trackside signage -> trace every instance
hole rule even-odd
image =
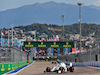
[[[66,42],[66,45],[63,45],[63,47],[71,47],[71,45],[69,45],[69,42]]]
[[[28,44],[25,44],[25,47],[34,47],[33,43],[32,45],[31,42],[28,42]]]
[[[40,43],[42,44],[37,46],[40,47],[45,47],[47,46],[43,44],[43,42]]]
[[[74,42],[38,42],[28,41],[24,41],[24,43],[23,47],[40,47],[38,48],[44,47],[42,48],[51,47],[58,47],[56,48],[60,47],[58,48],[69,47],[74,48]]]

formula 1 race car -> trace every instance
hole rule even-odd
[[[46,73],[54,72],[57,73],[63,73],[68,71],[73,72],[74,72],[74,66],[73,68],[72,63],[70,63],[70,67],[68,68],[64,62],[58,63],[59,62],[55,62],[58,64],[51,69],[50,67],[47,67],[45,71],[43,72]],[[54,63],[54,62],[53,61],[53,63]]]

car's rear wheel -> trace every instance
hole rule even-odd
[[[74,72],[74,67],[71,67],[69,68],[70,72]]]

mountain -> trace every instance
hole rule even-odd
[[[37,33],[36,37],[37,36],[38,36],[42,37],[40,36],[44,37],[48,37],[46,36],[51,37],[52,37],[56,35],[59,35],[57,36],[62,37],[63,26],[55,25],[51,24],[53,25],[49,24],[48,26],[48,24],[44,24],[34,23],[34,24],[23,26],[19,26],[12,28],[15,30],[17,35],[21,38],[23,35],[24,37],[23,33],[24,34],[26,35],[24,36],[29,36],[29,35],[33,37],[34,37],[34,36],[34,31],[38,32]],[[81,25],[82,29],[81,30],[82,36],[88,37],[86,36],[91,36],[98,40],[100,40],[100,25],[95,24],[91,24],[83,23]],[[69,38],[69,36],[69,35],[73,34],[80,34],[80,27],[78,23],[70,25],[64,25],[64,34],[67,35],[68,35],[68,36],[65,37]],[[6,34],[9,29],[8,27],[8,29],[4,28],[3,29],[3,33],[5,34],[5,38],[6,38],[9,36]],[[32,31],[33,31],[33,32],[30,32]],[[0,34],[1,36],[1,32]],[[33,33],[33,34],[32,34],[30,33]]]
[[[35,23],[30,25],[24,26],[22,26],[14,27],[14,30],[16,30],[16,28],[19,29],[18,31],[22,30],[27,33],[29,31],[35,31],[35,30],[41,34],[45,33],[46,34],[49,36],[56,35],[60,35],[61,37],[63,26],[56,25],[52,25],[44,24]],[[83,23],[81,24],[82,30],[81,28],[82,36],[89,36],[89,34],[95,33],[95,36],[93,37],[100,37],[100,25],[95,24],[91,24]],[[77,24],[68,25],[64,25],[64,33],[67,34],[79,34],[80,33],[80,29],[79,24],[75,23]],[[29,33],[26,35],[31,35]]]
[[[31,5],[27,5],[19,8],[7,10],[5,11],[1,11],[0,14],[0,28],[11,28],[11,24],[14,24],[14,26],[22,26],[29,25],[33,23],[51,24],[62,25],[62,20],[61,15],[64,15],[64,25],[69,25],[74,23],[78,23],[79,15],[79,7],[80,6],[76,5],[61,3],[57,3],[52,1],[50,2],[42,3],[38,3]],[[94,7],[90,6],[82,6],[82,14],[81,12],[82,18],[82,22],[85,23],[93,23],[100,24],[100,11],[99,6],[97,10],[97,8],[93,6]]]

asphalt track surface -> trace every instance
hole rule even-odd
[[[46,68],[47,67],[51,67],[51,68],[55,65],[50,63],[52,62],[46,62],[40,61],[42,62],[36,62],[32,64],[28,67],[24,69],[17,74],[15,75],[60,75],[56,73],[44,73],[44,71]],[[100,75],[100,69],[89,67],[75,67],[74,70],[75,68],[74,72],[70,72],[59,74],[62,75]]]

